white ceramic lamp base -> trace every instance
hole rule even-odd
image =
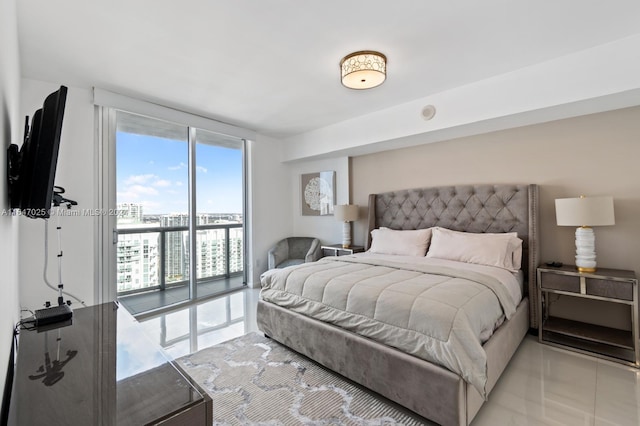
[[[576,249],[576,257],[575,257],[577,269],[581,272],[595,272],[596,270],[595,235],[592,228],[588,227],[580,227],[576,229],[575,237]]]
[[[350,222],[343,222],[343,240],[342,244],[343,248],[350,248],[351,246],[351,229]]]

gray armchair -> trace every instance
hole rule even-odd
[[[290,237],[282,240],[269,250],[268,255],[268,269],[280,268],[315,261],[322,257],[320,241],[316,238],[308,237]]]

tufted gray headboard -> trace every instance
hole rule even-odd
[[[538,231],[537,227],[538,197],[538,185],[514,184],[499,184],[495,185],[482,184],[410,189],[369,195],[368,232],[366,245],[367,250],[371,243],[371,230],[381,227],[387,227],[393,229],[420,229],[437,226],[459,231],[479,233],[490,232],[494,233],[509,232],[516,232],[523,241],[523,271],[527,280],[525,288],[530,300],[530,327],[537,328],[537,309],[533,309],[537,304],[537,293],[535,289],[535,273],[538,262]]]

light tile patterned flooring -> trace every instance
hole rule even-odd
[[[541,425],[568,426],[610,426],[614,425],[635,426],[640,425],[640,371],[632,368],[540,344],[534,336],[527,336],[514,356],[505,372],[473,422],[472,426]],[[245,289],[238,292],[142,321],[143,328],[175,358],[257,330],[255,313],[259,290]]]

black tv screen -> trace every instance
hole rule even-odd
[[[10,147],[8,152],[9,162],[9,191],[12,208],[20,210],[23,215],[33,218],[48,218],[50,214],[64,112],[66,101],[67,89],[64,85],[60,89],[48,95],[44,101],[43,106],[34,113],[30,126],[27,119],[24,142],[18,152],[16,146]]]

